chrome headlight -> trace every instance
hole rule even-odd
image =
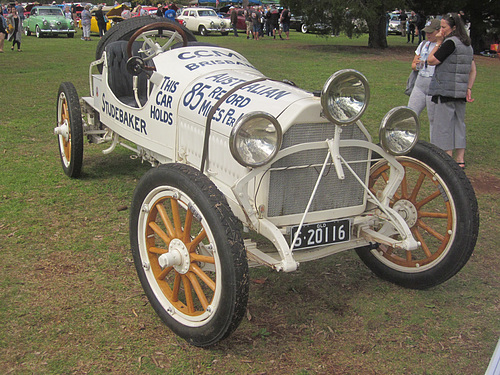
[[[230,151],[234,158],[242,165],[246,167],[257,167],[266,164],[272,160],[281,147],[282,139],[282,130],[280,125],[276,119],[268,113],[262,112],[252,112],[243,116],[232,129],[230,137]]]
[[[370,95],[368,81],[362,74],[355,70],[348,69],[335,72],[326,82],[322,90],[321,97],[321,103],[325,117],[337,125],[343,126],[351,124],[358,120],[362,115],[367,107]]]
[[[392,109],[385,115],[381,123],[379,133],[379,138],[383,149],[387,152],[393,155],[404,155],[411,151],[418,140],[418,138],[420,127],[418,117],[416,113],[408,107],[401,106]]]

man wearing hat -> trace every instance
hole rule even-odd
[[[427,59],[430,52],[432,51],[436,44],[436,37],[441,27],[439,19],[430,19],[422,30],[426,33],[427,40],[422,41],[416,49],[414,58],[412,62],[412,70],[419,72],[413,89],[410,95],[408,106],[415,111],[419,116],[426,106],[428,110],[433,104],[431,98],[428,94],[429,86],[434,72],[435,66],[427,65]]]

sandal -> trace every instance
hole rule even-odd
[[[462,170],[465,170],[466,166],[465,162],[459,162],[458,165]]]

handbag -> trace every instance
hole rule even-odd
[[[405,91],[403,92],[407,95],[410,96],[415,84],[416,79],[418,75],[418,72],[414,70],[412,70],[408,78]]]

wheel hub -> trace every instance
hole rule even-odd
[[[189,271],[190,265],[190,258],[188,250],[184,244],[180,239],[173,239],[169,245],[169,249],[168,253],[163,254],[158,258],[159,264],[162,268],[172,267],[181,274],[185,274]]]
[[[69,129],[68,125],[67,120],[63,120],[65,121],[59,126],[55,128],[54,129],[54,134],[62,136],[67,142],[69,138]]]
[[[414,226],[418,219],[418,212],[416,208],[413,203],[408,200],[403,199],[398,201],[394,204],[393,209],[403,218],[410,228]]]

